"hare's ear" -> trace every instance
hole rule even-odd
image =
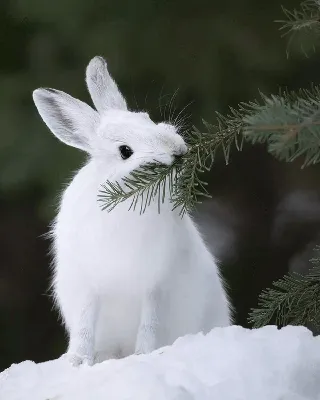
[[[78,148],[85,151],[90,152],[90,144],[89,136],[93,135],[99,122],[99,117],[98,113],[85,103],[70,96],[64,92],[52,89],[41,89],[33,91],[33,99],[39,113],[43,120],[55,136],[63,142],[70,146]]]
[[[93,102],[98,112],[101,113],[106,110],[111,109],[127,110],[126,102],[119,90],[115,82],[109,74],[106,61],[101,57],[97,56],[92,59],[88,65],[86,72],[86,83]]]

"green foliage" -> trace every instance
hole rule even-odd
[[[273,283],[273,287],[262,292],[259,299],[258,308],[252,310],[249,317],[249,322],[253,324],[253,327],[258,328],[268,324],[275,316],[276,324],[284,326],[288,324],[295,325],[306,325],[310,323],[317,327],[320,327],[320,256],[311,260],[314,265],[307,275],[303,276],[296,273],[290,274],[279,280]]]
[[[181,207],[181,213],[183,216],[186,212],[190,212],[197,204],[201,203],[200,197],[211,197],[207,189],[207,183],[201,178],[201,174],[211,169],[216,158],[219,153],[223,154],[225,163],[228,164],[230,155],[230,150],[234,144],[240,152],[243,142],[237,120],[230,115],[228,119],[228,126],[225,122],[225,118],[221,114],[217,113],[217,117],[216,124],[210,124],[203,120],[205,130],[201,131],[195,127],[186,136],[186,141],[189,147],[188,153],[183,158],[183,162],[181,170],[178,176],[173,196],[174,208]],[[236,111],[231,108],[231,113],[236,115]],[[233,129],[229,129],[231,124]]]
[[[269,152],[281,160],[289,162],[304,155],[303,167],[320,162],[320,87],[313,86],[310,90],[301,90],[297,93],[291,92],[269,98],[263,97],[265,104],[264,108],[254,107],[257,111],[243,120],[250,125],[246,130],[246,136],[253,143],[267,143]],[[305,276],[298,274],[290,274],[273,283],[273,288],[265,290],[259,295],[258,307],[251,310],[248,321],[258,328],[270,323],[274,317],[277,325],[304,325],[311,324],[316,327],[320,328],[320,256],[311,260],[314,266]],[[306,29],[313,32],[318,39],[320,35],[320,2],[316,0],[302,2],[300,11],[295,10],[292,12],[284,10],[288,19],[283,26],[287,33],[293,33],[292,38],[297,31]]]
[[[282,161],[290,162],[295,160],[299,157],[304,157],[303,167],[319,162],[320,158],[320,87],[314,86],[309,90],[302,89],[297,92],[283,92],[278,95],[273,95],[269,97],[261,95],[264,104],[251,103],[249,112],[243,115],[243,120],[245,124],[243,130],[246,139],[253,144],[258,143],[266,143],[268,151],[274,156]]]
[[[179,164],[175,163],[169,166],[155,163],[143,166],[139,169],[134,171],[128,176],[122,179],[122,183],[108,181],[102,185],[102,189],[98,197],[98,201],[102,202],[102,210],[112,211],[118,204],[131,198],[131,203],[128,209],[136,210],[138,204],[140,209],[140,214],[144,213],[147,207],[157,198],[159,213],[160,211],[160,205],[164,200],[166,196],[166,188],[170,191],[169,195],[172,195],[175,179],[175,170],[179,170]],[[169,185],[165,184],[169,180]]]
[[[319,0],[307,0],[302,2],[299,9],[289,10],[283,7],[283,11],[286,17],[286,20],[282,20],[276,21],[282,24],[280,30],[284,31],[283,36],[290,35],[289,46],[293,40],[298,39],[302,49],[306,54],[310,48],[314,50],[318,41],[320,30],[320,13]]]

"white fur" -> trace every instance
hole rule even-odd
[[[193,221],[188,215],[181,219],[179,210],[173,211],[167,198],[159,215],[157,202],[152,203],[141,216],[137,211],[128,211],[131,200],[119,204],[112,212],[102,211],[97,200],[98,191],[106,180],[119,181],[131,171],[145,163],[156,160],[165,164],[171,164],[175,155],[183,155],[187,150],[184,141],[173,126],[164,123],[156,124],[150,120],[148,114],[131,112],[126,109],[126,104],[116,85],[108,73],[105,61],[100,57],[95,57],[87,67],[87,83],[92,98],[99,113],[87,105],[61,92],[43,89],[35,90],[33,97],[40,114],[47,125],[58,138],[68,144],[86,151],[91,155],[89,161],[76,175],[63,194],[59,212],[53,228],[55,270],[53,284],[56,300],[70,337],[67,357],[75,365],[85,362],[91,363],[109,358],[149,352],[161,346],[172,344],[176,338],[189,333],[206,332],[216,326],[226,326],[230,324],[230,313],[227,299],[214,259],[207,249]],[[122,160],[119,151],[119,145],[129,145],[135,153],[128,159]]]

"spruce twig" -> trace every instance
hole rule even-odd
[[[320,258],[315,258],[310,261],[315,265],[310,270],[308,274],[304,276],[296,273],[287,275],[283,278],[273,283],[273,288],[267,289],[262,292],[259,297],[258,307],[251,310],[248,321],[252,324],[255,329],[269,324],[274,317],[277,324],[283,326],[288,324],[295,325],[304,325],[311,323],[320,328]]]
[[[298,31],[306,29],[316,29],[318,34],[320,27],[320,4],[319,0],[305,0],[300,5],[300,9],[289,10],[284,7],[282,9],[286,17],[286,20],[281,20],[275,21],[282,24],[280,30],[284,31],[282,35],[286,35]]]
[[[301,90],[297,93],[291,92],[265,98],[265,109],[256,108],[256,112],[245,119],[247,125],[246,136],[252,143],[259,142],[267,144],[269,152],[278,158],[287,161],[292,161],[299,157],[304,156],[303,167],[320,162],[320,92],[319,87],[312,86],[310,90]],[[265,290],[260,294],[257,308],[251,310],[248,321],[256,328],[269,324],[274,318],[277,325],[306,325],[310,323],[320,328],[320,256],[311,260],[313,267],[305,276],[296,273],[287,275],[283,278],[273,283],[273,287]],[[315,40],[311,41],[313,50],[320,37],[320,0],[306,0],[301,5],[301,9],[290,11],[283,8],[287,21],[277,21],[283,24],[280,29],[284,31],[284,35],[291,34],[289,45],[297,34],[302,32],[314,34]],[[301,42],[302,50],[305,45]]]
[[[301,49],[307,56],[308,50],[304,47],[309,46],[314,52],[318,42],[320,31],[320,0],[307,0],[302,2],[299,9],[289,10],[284,7],[282,9],[286,18],[285,20],[274,21],[281,24],[280,31],[283,32],[282,36],[290,36],[288,44],[288,49],[295,39],[299,39]],[[287,56],[289,51],[287,50]]]
[[[158,202],[158,209],[160,213],[160,205],[164,201],[166,194],[166,189],[169,189],[170,195],[172,194],[173,184],[175,171],[179,171],[180,166],[178,162],[176,162],[169,166],[157,163],[150,163],[143,166],[136,170],[131,172],[129,176],[122,179],[121,183],[108,181],[100,186],[102,187],[98,195],[98,201],[102,203],[101,208],[109,212],[113,210],[118,204],[131,198],[129,209],[136,210],[138,203],[140,206],[140,214],[144,213],[147,207],[157,198]],[[167,180],[170,180],[170,186],[166,185]]]
[[[297,92],[291,92],[281,91],[279,95],[273,95],[269,97],[261,94],[262,104],[253,103],[251,112],[244,116],[245,127],[243,132],[247,140],[253,144],[258,143],[266,143],[268,151],[277,158],[289,162],[293,161],[299,157],[304,156],[304,160],[302,167],[317,163],[320,159],[320,88],[317,86],[311,86],[310,90],[300,90]]]

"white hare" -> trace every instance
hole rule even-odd
[[[108,72],[105,60],[96,56],[89,63],[86,73],[86,82],[96,110],[63,92],[51,89],[38,89],[33,92],[33,98],[41,117],[56,137],[66,144],[83,150],[89,154],[89,161],[75,176],[63,194],[58,215],[52,229],[54,257],[54,271],[53,287],[56,301],[69,334],[69,346],[66,356],[73,365],[98,362],[110,358],[150,352],[162,346],[171,344],[180,336],[201,331],[207,332],[214,327],[230,325],[230,312],[227,297],[214,259],[207,249],[192,219],[187,214],[182,220],[178,210],[173,211],[169,200],[164,201],[159,215],[157,202],[151,204],[142,215],[138,212],[128,210],[131,199],[118,205],[112,212],[102,211],[97,199],[98,192],[105,181],[119,181],[131,171],[144,164],[155,160],[167,165],[187,151],[186,145],[174,126],[166,123],[154,123],[145,112],[129,112],[125,101]]]

